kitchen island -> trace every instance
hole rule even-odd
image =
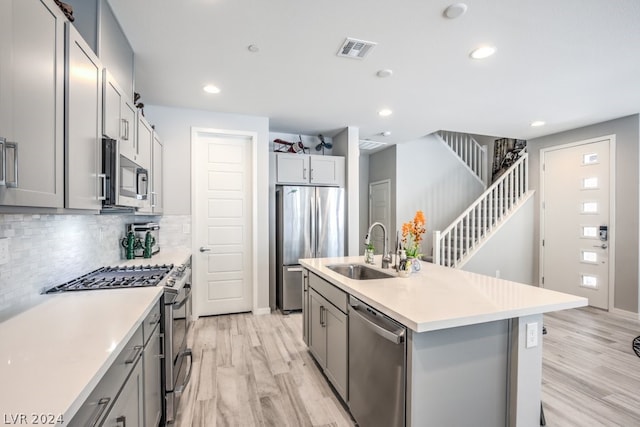
[[[406,389],[405,424],[409,426],[471,425],[492,427],[503,425],[524,427],[539,425],[542,352],[542,333],[543,313],[585,306],[588,301],[584,298],[423,262],[421,270],[407,278],[394,277],[372,280],[357,280],[346,277],[327,267],[338,264],[363,264],[363,257],[339,257],[318,259],[301,259],[300,264],[307,270],[313,292],[317,295],[314,283],[319,284],[324,303],[332,302],[345,313],[342,295],[352,296],[406,327]],[[347,383],[341,376],[348,375],[347,369],[331,367],[324,371],[348,405],[350,398]],[[376,268],[397,277],[396,271],[379,269],[380,259],[376,257]],[[354,339],[345,333],[345,340]]]

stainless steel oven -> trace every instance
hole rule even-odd
[[[179,400],[190,379],[192,368],[192,351],[187,346],[187,337],[190,327],[192,315],[191,278],[191,269],[188,263],[176,269],[168,280],[165,295],[164,325],[165,329],[165,357],[164,361],[165,381],[165,422],[169,424],[175,421]]]

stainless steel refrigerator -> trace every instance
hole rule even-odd
[[[300,310],[302,306],[302,269],[297,261],[301,258],[344,256],[344,189],[334,187],[290,186],[279,186],[276,191],[277,221],[276,261],[277,265],[276,298],[277,307],[284,311]]]

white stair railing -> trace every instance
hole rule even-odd
[[[462,133],[447,131],[438,131],[437,133],[452,151],[454,151],[457,155],[467,166],[471,171],[483,184],[486,189],[488,182],[488,174],[487,151],[486,147],[480,144],[470,135]]]
[[[520,158],[497,180],[464,212],[449,226],[443,231],[434,231],[433,238],[433,263],[458,268],[499,223],[503,221],[513,208],[515,208],[528,192],[528,154],[523,152]]]

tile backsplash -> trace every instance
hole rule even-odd
[[[9,262],[0,266],[0,311],[18,305],[27,304],[36,298],[43,289],[69,280],[103,266],[117,264],[124,256],[119,242],[124,236],[126,224],[133,222],[160,221],[160,242],[162,248],[191,246],[191,219],[189,215],[156,217],[135,216],[131,214],[119,215],[15,214],[0,214],[0,238],[6,238],[8,242]]]

